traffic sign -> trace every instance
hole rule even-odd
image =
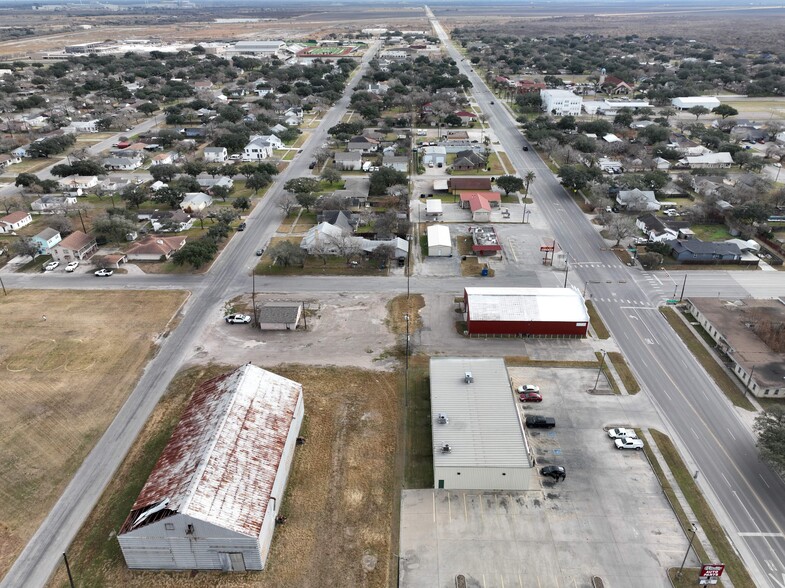
[[[540,246],[540,251],[547,252],[553,252],[554,250],[554,246],[550,245],[552,246],[542,245],[544,246]]]

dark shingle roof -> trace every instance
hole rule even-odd
[[[260,325],[275,323],[292,324],[297,320],[301,303],[297,302],[273,302],[264,304],[260,307],[259,314],[259,321]]]

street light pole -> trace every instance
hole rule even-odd
[[[568,278],[569,267],[568,262],[568,257],[569,256],[565,255],[565,275],[564,288],[568,287],[567,286]]]
[[[407,241],[408,245],[407,250],[407,265],[406,269],[407,283],[407,302],[410,296],[410,281],[411,259],[412,253],[411,249],[412,243],[412,236],[410,233],[407,237]],[[407,325],[408,325],[408,315],[406,315]],[[407,328],[407,334],[408,332],[408,327]]]
[[[676,575],[677,578],[680,578],[690,550],[692,546],[693,541],[695,537],[697,529],[695,523],[691,523],[691,528],[692,534],[684,557],[680,567]]]
[[[605,350],[601,349],[602,355],[603,353],[601,360],[596,379],[595,384],[593,388],[593,391],[597,392],[596,391],[600,377],[600,374],[601,376],[604,365],[605,359],[607,354]]]

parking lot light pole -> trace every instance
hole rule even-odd
[[[690,538],[686,552],[680,567],[676,575],[676,578],[680,578],[690,550],[696,534],[697,528],[695,523],[691,523],[691,530],[692,534]]]
[[[408,406],[408,386],[409,378],[408,380],[409,360],[409,315],[407,312],[404,316],[406,327],[405,355],[405,406]]]
[[[598,384],[604,365],[605,360],[607,353],[604,349],[599,350],[602,352],[602,356],[596,379],[595,384],[592,390],[596,392]]]

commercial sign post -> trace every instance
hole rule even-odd
[[[699,581],[700,585],[713,585],[717,584],[725,569],[725,564],[704,564],[701,568]]]

